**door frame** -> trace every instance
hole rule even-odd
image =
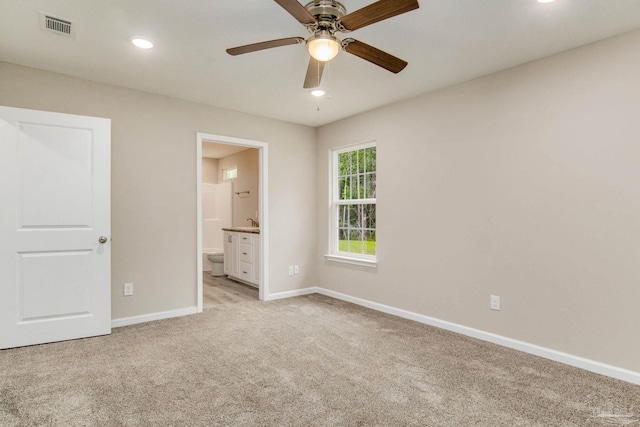
[[[259,203],[260,243],[260,255],[259,300],[266,301],[269,294],[268,271],[269,260],[268,244],[269,240],[268,201],[268,144],[264,142],[239,138],[198,132],[196,144],[196,188],[197,204],[196,209],[197,257],[197,313],[203,312],[203,290],[202,225],[202,147],[204,142],[208,142],[242,146],[249,148],[255,148],[259,150]]]

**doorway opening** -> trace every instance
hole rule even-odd
[[[196,150],[197,236],[197,311],[202,312],[204,305],[204,291],[205,269],[212,267],[219,275],[219,267],[205,260],[204,250],[211,252],[227,248],[220,237],[222,228],[232,228],[252,225],[254,221],[259,225],[259,238],[255,242],[257,255],[253,261],[256,265],[254,278],[258,283],[258,299],[266,300],[268,293],[268,216],[267,172],[268,145],[264,142],[198,132]],[[257,153],[257,180],[256,187],[252,187],[252,181],[241,181],[237,174],[242,173],[235,161],[245,162],[245,158],[255,158]],[[225,202],[217,203],[223,207],[210,218],[203,218],[203,210],[211,211],[211,206],[205,206],[210,200],[228,200],[231,205],[231,212],[223,206]],[[212,183],[203,182],[203,177],[211,176],[213,172],[218,179],[209,179]],[[202,160],[204,157],[224,159],[214,163]],[[216,282],[227,284],[226,274]],[[203,194],[210,191],[215,194],[206,194],[203,202]],[[243,222],[253,220],[251,224]],[[216,238],[210,237],[216,233]]]

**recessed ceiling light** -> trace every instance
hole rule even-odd
[[[314,96],[319,97],[324,96],[326,92],[323,90],[322,90],[316,89],[318,90],[314,90],[310,93]]]
[[[136,46],[143,49],[149,49],[153,47],[154,45],[151,41],[141,38],[134,38],[130,41]]]
[[[536,0],[540,3],[550,3],[556,0]]]

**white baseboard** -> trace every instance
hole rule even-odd
[[[316,293],[318,293],[318,287],[309,287],[307,288],[299,289],[295,290],[269,294],[266,299],[266,301],[271,301],[281,299],[288,298]]]
[[[111,326],[114,328],[130,325],[152,321],[194,314],[197,314],[197,306],[180,309],[167,311],[136,316],[117,319],[112,319]]]
[[[621,368],[562,352],[506,337],[427,316],[397,308],[351,296],[319,287],[315,288],[317,293],[397,316],[471,337],[545,358],[596,373],[632,383],[640,385],[640,373]]]

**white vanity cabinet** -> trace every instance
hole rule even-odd
[[[230,277],[255,286],[259,286],[260,268],[260,235],[256,233],[242,232],[224,230],[224,272]]]

